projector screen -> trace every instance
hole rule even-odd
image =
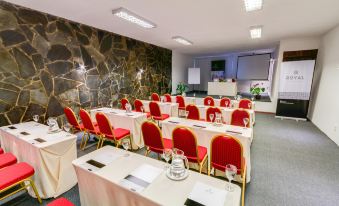
[[[237,79],[242,80],[268,80],[269,71],[271,55],[269,54],[258,54],[260,55],[240,56],[238,57],[237,78]]]

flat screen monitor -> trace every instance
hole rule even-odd
[[[211,71],[225,71],[225,60],[213,60],[215,61],[211,61]]]
[[[268,80],[270,64],[271,54],[260,54],[256,55],[238,56],[237,73],[237,79],[240,80]]]

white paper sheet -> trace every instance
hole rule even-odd
[[[227,193],[227,191],[226,190],[222,190],[208,185],[201,182],[196,182],[196,183],[188,198],[204,205],[209,206],[224,206]]]
[[[106,153],[98,155],[93,158],[92,159],[100,163],[107,165],[111,163],[116,159],[122,156],[121,154],[111,153]]]

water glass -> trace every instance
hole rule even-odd
[[[122,145],[125,150],[126,150],[127,152],[130,147],[130,143],[129,139],[126,139],[126,138],[122,140]],[[127,156],[125,157],[129,156],[129,153],[128,152],[123,156]]]
[[[66,132],[70,132],[71,126],[69,123],[65,123],[63,127],[63,128]]]
[[[247,126],[249,122],[249,118],[243,118],[244,127],[247,128]]]
[[[231,164],[227,164],[225,169],[225,173],[226,177],[229,181],[229,182],[226,188],[227,191],[232,192],[234,191],[234,187],[231,182],[232,182],[232,181],[235,177],[235,176],[237,173],[237,167]]]
[[[166,164],[165,169],[168,169],[169,167],[168,163],[171,157],[172,153],[172,149],[167,149],[169,148],[163,150],[162,158],[166,161]]]
[[[185,111],[185,117],[187,120],[189,113],[189,111]]]
[[[211,104],[211,100],[208,100],[208,104],[210,107]]]
[[[34,122],[38,123],[39,119],[39,115],[33,115],[33,118]],[[38,125],[37,123],[36,125]]]
[[[211,113],[212,114],[209,114],[210,123],[211,122],[213,122],[214,116],[215,115]]]

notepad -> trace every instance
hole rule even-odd
[[[225,202],[227,193],[229,193],[225,190],[219,189],[201,182],[196,182],[194,186],[185,203],[186,206],[195,206],[199,205],[212,206],[223,206]]]
[[[160,175],[163,170],[163,169],[152,166],[147,164],[144,164],[137,168],[128,175],[123,179],[120,181],[120,185],[132,191],[136,192],[140,192],[142,191],[149,185]]]

